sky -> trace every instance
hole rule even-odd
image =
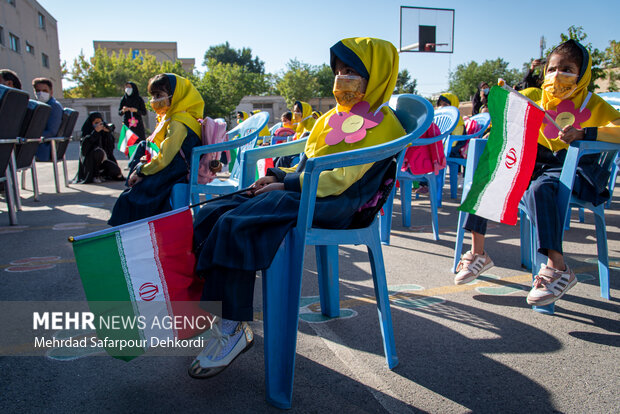
[[[582,26],[593,46],[601,50],[609,46],[609,40],[620,40],[617,22],[620,11],[620,0],[507,1],[452,1],[448,0],[422,1],[362,0],[354,1],[315,0],[302,2],[286,1],[205,0],[145,1],[108,0],[104,2],[85,2],[81,0],[37,0],[58,22],[61,61],[66,61],[69,67],[82,50],[86,56],[93,56],[93,40],[158,41],[177,41],[178,57],[195,58],[198,71],[206,70],[201,65],[205,51],[210,47],[228,41],[233,48],[249,47],[263,61],[267,72],[276,73],[284,70],[288,61],[293,58],[315,65],[329,63],[329,47],[342,38],[368,36],[390,40],[398,49],[400,40],[400,6],[455,9],[453,54],[400,53],[400,69],[407,69],[417,81],[419,93],[426,96],[447,90],[449,73],[459,65],[474,61],[479,62],[500,57],[509,63],[509,67],[521,69],[524,62],[540,55],[540,37],[545,36],[548,47],[559,43],[560,37],[571,25]]]

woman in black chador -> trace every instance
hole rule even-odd
[[[139,139],[138,141],[143,141],[145,138],[145,131],[142,116],[146,116],[147,114],[144,101],[140,95],[137,85],[132,82],[127,82],[125,85],[125,93],[120,101],[119,110],[119,115],[123,117],[123,123],[133,132],[137,135]]]
[[[118,181],[125,180],[119,167],[113,153],[115,144],[115,140],[112,134],[113,125],[104,123],[102,114],[98,112],[91,112],[82,127],[82,137],[80,143],[79,166],[77,175],[74,182],[79,183],[99,183],[105,180],[114,180]]]

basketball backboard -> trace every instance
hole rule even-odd
[[[455,13],[454,9],[424,8],[422,7],[400,6],[400,45],[399,52],[421,52],[444,53],[453,53],[454,29],[454,25]]]

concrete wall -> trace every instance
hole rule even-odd
[[[93,41],[93,45],[95,50],[99,48],[106,49],[108,53],[115,52],[117,53],[122,51],[127,54],[130,50],[137,51],[146,51],[155,57],[158,62],[169,61],[180,61],[184,70],[188,72],[193,72],[195,65],[195,58],[179,58],[178,53],[177,42],[153,42],[131,41]]]
[[[2,44],[0,44],[0,68],[12,70],[16,72],[21,81],[23,90],[29,93],[34,98],[31,83],[35,77],[45,77],[50,78],[54,86],[54,96],[61,99],[63,94],[58,35],[57,22],[36,0],[14,0],[15,6],[11,5],[7,0],[0,0],[0,26],[2,30]],[[18,52],[11,50],[10,45],[10,34],[15,34],[19,39],[20,50]],[[48,56],[49,67],[44,67],[42,53]],[[39,20],[39,13],[43,18],[45,27],[40,27]],[[27,44],[33,46],[30,52],[27,48]]]
[[[79,116],[75,128],[73,136],[78,139],[81,135],[81,128],[89,113],[95,111],[101,112],[104,116],[106,122],[113,123],[116,128],[116,133],[120,132],[122,125],[122,118],[118,113],[118,109],[121,97],[110,97],[108,98],[75,98],[59,99],[60,104],[66,108],[71,108],[79,112]],[[147,132],[147,137],[156,125],[155,113],[147,110],[147,116],[143,118]]]

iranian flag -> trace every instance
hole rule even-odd
[[[151,343],[151,338],[166,339],[185,339],[196,335],[205,329],[207,315],[198,305],[202,292],[202,280],[194,276],[195,257],[192,251],[193,229],[191,211],[187,207],[131,223],[74,238],[73,248],[79,272],[91,312],[95,315],[95,323],[98,339],[134,340],[133,345],[122,349],[117,345],[105,346],[107,352],[116,358],[129,360],[145,352]],[[178,326],[155,326],[153,321],[175,320],[186,317],[199,322],[192,327],[188,322]],[[112,315],[124,321],[123,329],[115,329],[96,323],[102,318],[109,320]]]
[[[489,93],[488,104],[493,126],[488,141],[477,166],[470,191],[459,209],[495,221],[515,226],[517,220],[519,203],[529,184],[535,163],[539,130],[545,115],[544,110],[516,91],[494,86]]]
[[[124,153],[127,156],[129,156],[129,148],[136,145],[138,141],[139,137],[125,125],[123,124],[122,128],[120,132],[118,148],[119,151]]]

